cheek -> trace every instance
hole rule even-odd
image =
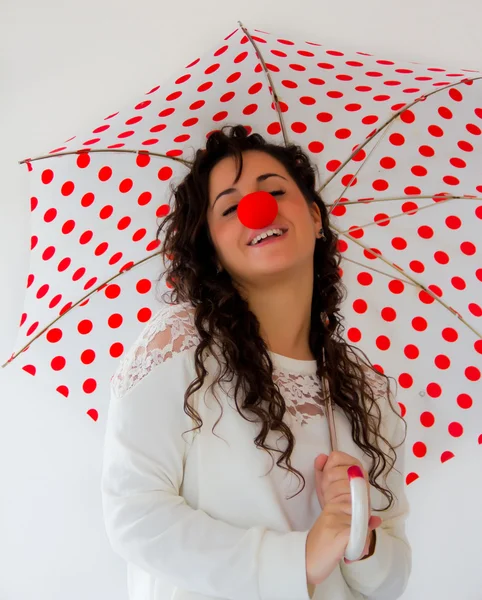
[[[211,231],[212,241],[216,250],[220,254],[228,254],[235,248],[241,244],[241,238],[242,234],[240,224],[235,217],[231,218],[228,216],[212,224]]]

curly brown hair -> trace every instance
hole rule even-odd
[[[388,458],[379,447],[378,438],[382,439],[394,455],[388,473],[393,467],[397,456],[394,448],[379,432],[381,412],[365,372],[366,368],[386,379],[388,400],[392,410],[406,423],[392,405],[390,399],[390,377],[375,369],[364,352],[365,362],[355,357],[354,348],[342,339],[343,326],[339,308],[346,292],[339,267],[341,257],[338,247],[338,237],[329,226],[327,208],[315,188],[315,169],[300,146],[292,144],[283,146],[267,143],[260,134],[250,134],[243,125],[235,125],[228,136],[224,131],[228,126],[210,133],[205,149],[197,149],[190,171],[177,188],[171,187],[174,197],[174,206],[157,230],[157,241],[163,228],[168,225],[161,254],[171,261],[166,271],[166,283],[172,288],[168,302],[174,304],[189,302],[194,308],[194,321],[201,340],[195,352],[196,379],[191,382],[184,395],[184,411],[201,427],[203,422],[196,410],[188,404],[188,397],[202,386],[207,373],[202,360],[203,352],[217,341],[230,371],[237,374],[235,393],[237,411],[247,420],[238,407],[238,389],[247,390],[241,407],[255,414],[261,424],[259,435],[254,440],[256,447],[277,452],[281,451],[264,445],[270,430],[283,432],[289,442],[276,462],[279,467],[301,476],[305,487],[304,475],[291,467],[290,457],[294,447],[294,435],[283,419],[286,409],[285,402],[273,378],[273,365],[265,342],[260,334],[260,323],[234,285],[230,275],[224,269],[219,275],[216,270],[217,258],[207,223],[207,212],[209,204],[209,175],[214,166],[224,157],[234,156],[239,167],[236,182],[240,176],[243,166],[242,151],[262,150],[281,162],[298,186],[309,207],[315,201],[320,209],[326,240],[317,239],[313,259],[314,276],[309,345],[317,364],[317,374],[320,380],[326,376],[333,402],[343,410],[351,424],[353,441],[373,460],[368,479],[389,501],[388,506],[380,510],[388,510],[393,502],[393,493],[377,483],[376,478],[385,471]],[[376,419],[362,401],[367,397],[378,412]],[[324,347],[326,364],[321,360]],[[213,383],[219,383],[221,376]]]

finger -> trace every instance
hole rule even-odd
[[[326,479],[331,485],[338,481],[349,481],[348,472],[348,466],[343,466],[335,467],[327,470],[325,465],[324,475]],[[366,480],[366,476],[362,468],[362,470]]]
[[[359,459],[346,453],[339,451],[333,451],[328,457],[326,463],[325,468],[331,468],[339,466],[347,466],[357,465],[363,468],[363,466]]]
[[[352,506],[351,502],[345,502],[343,503],[336,503],[331,505],[331,507],[335,507],[334,509],[335,511],[351,517],[352,511]],[[349,525],[351,522],[351,518],[346,520]]]
[[[381,525],[383,521],[380,517],[373,515],[372,515],[369,520],[369,526],[371,530],[373,530],[377,528]]]

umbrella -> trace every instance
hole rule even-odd
[[[182,69],[177,77],[153,88],[98,122],[88,131],[72,137],[45,154],[20,161],[28,169],[31,209],[31,255],[23,310],[14,350],[2,367],[17,368],[47,383],[64,398],[74,396],[73,408],[97,421],[107,415],[109,378],[124,353],[161,304],[153,283],[159,276],[159,242],[155,235],[159,222],[169,211],[169,186],[186,175],[196,148],[204,146],[208,134],[224,125],[241,123],[273,143],[300,143],[319,169],[319,190],[330,211],[331,225],[340,236],[342,277],[349,293],[343,305],[347,339],[364,350],[378,370],[392,374],[399,384],[398,401],[408,424],[407,486],[422,476],[427,470],[456,456],[462,442],[475,447],[482,442],[481,380],[481,267],[476,243],[482,217],[482,73],[465,69],[456,72],[438,67],[378,58],[368,53],[341,50],[256,29],[251,32],[241,23],[225,37]]]

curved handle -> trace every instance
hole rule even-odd
[[[350,481],[350,485],[352,505],[352,513],[351,528],[349,542],[345,551],[345,559],[353,561],[362,558],[368,532],[369,515],[367,483],[359,466],[354,465],[348,468],[348,476]],[[332,450],[336,451],[338,450],[333,403],[330,398],[329,388],[329,384],[323,376],[322,381],[322,387],[326,401],[330,441]],[[324,347],[323,350],[322,348],[324,362]]]
[[[348,475],[350,482],[352,505],[352,516],[350,536],[349,542],[345,551],[345,559],[352,561],[362,558],[363,551],[365,546],[368,533],[369,510],[368,503],[368,495],[367,484],[362,471],[357,465],[348,468]]]

